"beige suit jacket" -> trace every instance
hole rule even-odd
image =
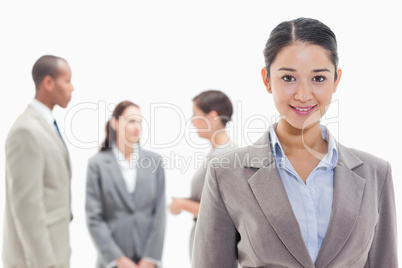
[[[65,268],[69,267],[70,250],[69,241],[69,223],[72,217],[70,206],[70,183],[71,173],[69,155],[58,133],[48,124],[39,112],[29,105],[25,111],[16,121],[9,132],[6,142],[6,201],[3,236],[3,260],[4,268],[22,268],[33,267],[43,268],[48,267]]]
[[[268,132],[252,146],[233,151],[211,162],[203,192],[197,226],[193,253],[192,268],[218,267],[223,268],[235,268],[237,259],[241,267],[302,268],[324,267],[333,268],[398,268],[395,204],[390,165],[386,162],[369,154],[339,145],[339,160],[334,172],[334,186],[333,207],[328,229],[315,264],[313,264],[304,241],[271,152]]]

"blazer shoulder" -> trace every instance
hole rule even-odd
[[[35,129],[39,128],[38,124],[34,123],[36,119],[35,118],[31,112],[29,112],[28,107],[24,112],[19,115],[14,122],[11,127],[8,136],[11,136],[20,131],[35,131]]]
[[[141,153],[144,157],[156,159],[162,158],[163,157],[159,154],[155,152],[148,150],[140,148],[141,152]]]
[[[35,118],[25,112],[18,116],[18,117],[14,122],[11,127],[7,135],[6,141],[6,145],[15,142],[19,142],[20,139],[24,139],[28,140],[33,139],[37,141],[38,142],[42,140],[40,136],[43,130],[41,128],[39,124],[35,122]]]
[[[372,169],[378,169],[383,170],[383,169],[387,170],[389,165],[389,162],[385,160],[370,153],[360,150],[354,148],[350,148],[340,145],[341,150],[346,157],[345,161],[347,161],[351,159],[350,155],[352,155],[358,159],[362,162],[363,166],[368,167]]]
[[[374,183],[380,189],[388,177],[392,180],[391,169],[390,163],[385,160],[366,152],[356,149],[352,148],[348,148],[341,146],[340,149],[340,158],[339,160],[344,162],[354,172],[366,180],[366,182],[371,184]]]
[[[95,165],[103,162],[109,158],[110,157],[110,153],[112,153],[110,149],[104,151],[100,151],[90,158],[89,157],[88,164],[91,165]]]
[[[236,148],[220,155],[212,157],[209,161],[208,164],[211,168],[226,168],[224,169],[230,168],[230,169],[242,167],[248,165],[250,158],[250,147],[248,146],[249,147],[244,147]]]

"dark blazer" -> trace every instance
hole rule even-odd
[[[334,188],[333,207],[328,229],[315,264],[312,262],[276,166],[270,147],[269,135],[267,133],[253,145],[231,152],[211,162],[204,187],[195,237],[192,265],[193,268],[217,267],[222,268],[235,268],[237,259],[241,267],[302,268],[324,267],[333,268],[398,268],[395,200],[390,165],[385,161],[363,152],[338,145],[339,159],[334,171]]]
[[[87,176],[86,205],[87,225],[98,252],[97,267],[104,267],[112,261],[123,255],[135,260],[145,257],[160,261],[162,256],[166,219],[165,196],[165,177],[161,157],[153,152],[139,149],[139,154],[135,192],[133,197],[128,193],[125,182],[113,151],[111,149],[100,152],[89,160]]]

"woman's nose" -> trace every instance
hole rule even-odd
[[[307,102],[312,99],[312,92],[310,86],[306,83],[301,83],[297,86],[296,91],[294,97],[294,99],[299,101],[303,103]]]

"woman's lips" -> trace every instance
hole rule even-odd
[[[310,115],[315,109],[317,105],[311,106],[295,106],[289,105],[296,114],[301,115]]]

